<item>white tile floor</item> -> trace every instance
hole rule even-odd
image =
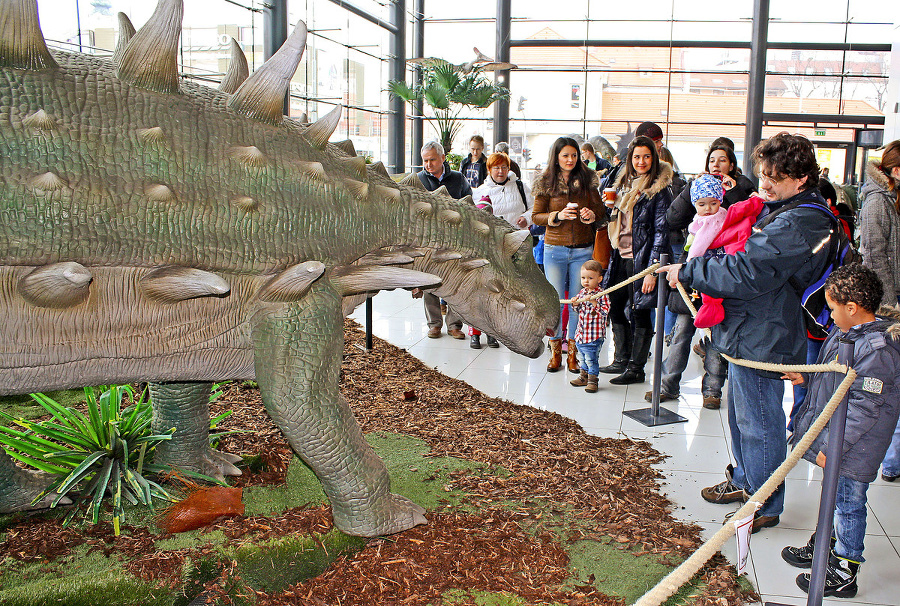
[[[454,340],[445,334],[439,339],[428,339],[422,300],[413,300],[407,291],[380,292],[373,300],[373,334],[403,348],[442,373],[464,380],[486,394],[557,413],[578,421],[587,432],[604,437],[629,437],[649,440],[658,451],[669,456],[658,468],[668,477],[664,489],[674,504],[674,516],[700,524],[708,538],[720,527],[724,515],[737,507],[709,504],[699,496],[700,489],[723,480],[723,470],[730,460],[725,407],[716,412],[701,407],[699,361],[694,358],[685,374],[680,402],[666,403],[665,407],[689,419],[684,423],[649,428],[623,415],[623,411],[648,407],[643,398],[651,383],[623,387],[610,385],[601,377],[601,390],[593,395],[567,385],[572,376],[566,372],[546,373],[546,356],[534,361],[505,349],[470,350],[468,340]],[[799,606],[806,603],[806,595],[794,584],[798,571],[782,561],[779,553],[785,545],[803,545],[815,527],[822,474],[817,467],[802,462],[788,475],[785,511],[778,526],[753,535],[749,578],[764,600]],[[854,600],[825,599],[826,604],[866,604],[900,606],[900,483],[890,484],[879,478],[870,487],[865,561],[860,574],[860,591]],[[722,551],[734,562],[735,548],[732,540]],[[364,306],[360,306],[351,317],[364,324]],[[601,353],[601,360],[610,358],[608,344]],[[787,389],[785,408],[790,410],[791,398]]]

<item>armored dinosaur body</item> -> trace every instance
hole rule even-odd
[[[280,51],[250,77],[238,48],[228,77],[218,91],[178,80],[176,58],[182,11],[181,0],[161,0],[149,22],[136,34],[125,18],[113,61],[48,50],[39,30],[36,0],[5,0],[0,7],[0,312],[0,395],[118,382],[151,381],[155,429],[177,428],[173,440],[157,453],[158,460],[218,477],[238,473],[233,458],[208,446],[208,395],[212,381],[256,378],[267,410],[297,453],[317,474],[330,501],[336,526],[349,534],[378,537],[425,522],[422,508],[390,491],[389,474],[367,443],[337,387],[342,339],[342,302],[389,288],[435,288],[467,321],[496,336],[512,350],[536,358],[559,319],[557,296],[534,263],[527,234],[439,190],[429,194],[414,175],[398,185],[379,162],[368,167],[349,142],[327,143],[340,120],[340,107],[311,126],[282,117],[282,101],[305,45],[306,29],[301,22]],[[0,450],[0,511],[28,507],[41,480],[19,468]]]

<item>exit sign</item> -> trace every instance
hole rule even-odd
[[[826,132],[824,129],[822,130],[815,129],[814,134],[817,137],[822,137],[826,136]]]

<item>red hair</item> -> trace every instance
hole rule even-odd
[[[510,160],[508,156],[504,153],[492,153],[487,160],[486,166],[488,170],[492,169],[495,166],[502,164],[504,164],[508,167],[510,167]]]

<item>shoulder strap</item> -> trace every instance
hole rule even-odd
[[[518,190],[522,198],[524,206],[525,206],[526,210],[529,210],[527,198],[525,193],[523,183],[518,178],[515,182]]]

